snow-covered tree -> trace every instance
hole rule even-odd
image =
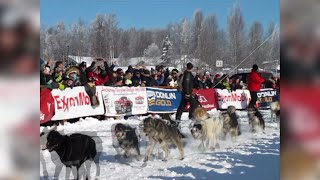
[[[200,54],[200,50],[199,43],[200,35],[202,27],[203,19],[204,19],[202,11],[199,9],[197,10],[196,10],[193,17],[192,26],[192,35],[193,33],[192,41],[192,45],[191,50],[194,57],[199,58]]]
[[[144,53],[144,57],[159,57],[161,54],[161,52],[158,46],[154,43],[151,43],[153,44],[149,45],[147,49],[145,49]]]
[[[250,44],[249,46],[250,52],[253,52],[256,48],[256,50],[250,57],[250,61],[247,62],[251,64],[261,64],[265,59],[264,60],[265,54],[264,56],[263,49],[265,46],[259,46],[261,45],[261,44],[263,41],[263,28],[262,24],[258,22],[254,22],[250,29],[249,36]]]
[[[200,54],[200,60],[205,63],[208,64],[215,64],[215,61],[217,57],[217,48],[219,44],[218,43],[218,24],[215,16],[213,15],[206,17],[206,18],[203,23],[201,32],[200,33],[199,44],[200,50],[199,48]]]
[[[189,55],[191,49],[192,43],[192,31],[190,21],[189,23],[188,19],[184,19],[184,20],[181,25],[182,26],[181,39],[181,54],[184,55]]]
[[[230,59],[233,61],[228,62],[234,66],[237,66],[240,62],[247,54],[245,54],[245,44],[246,46],[245,37],[245,24],[244,20],[239,3],[236,3],[232,9],[230,14],[228,18],[228,28],[229,42],[231,55]]]
[[[173,51],[171,50],[172,44],[170,41],[168,35],[163,41],[162,51],[161,58],[163,60],[163,64],[167,64],[165,65],[171,64],[171,55],[169,51]]]

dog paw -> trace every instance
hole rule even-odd
[[[215,147],[215,148],[220,149],[220,145],[217,143]]]
[[[143,158],[139,155],[136,156],[137,161],[139,161]]]
[[[181,158],[180,159],[180,160],[184,160],[184,157],[183,157]]]

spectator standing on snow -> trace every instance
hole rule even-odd
[[[202,89],[204,88],[203,77],[200,73],[200,70],[197,68],[196,76],[194,78],[194,88],[197,89]]]
[[[188,63],[187,65],[187,69],[184,72],[183,78],[182,81],[182,88],[181,86],[182,92],[182,98],[181,102],[177,111],[176,118],[177,121],[181,120],[181,117],[184,110],[188,102],[190,103],[189,115],[189,119],[192,119],[193,117],[193,113],[197,105],[197,102],[193,93],[194,83],[194,77],[192,74],[193,67],[194,67],[192,63]]]
[[[164,72],[164,66],[162,65],[158,65],[160,66],[156,66],[156,71],[154,77],[157,83],[157,86],[159,86],[163,85],[165,79]]]
[[[176,87],[178,86],[179,78],[179,74],[178,76],[179,71],[177,69],[173,69],[171,72],[171,76],[170,74],[166,80],[165,85],[168,86],[172,87]]]
[[[80,75],[79,79],[82,86],[83,86],[88,83],[87,72],[87,66],[86,62],[83,62],[79,65]]]
[[[213,86],[213,82],[211,78],[210,72],[206,71],[208,72],[205,72],[204,77],[204,82],[203,80],[204,88],[209,89],[207,88],[212,88]]]
[[[123,85],[125,86],[132,87],[132,79],[131,81],[132,75],[131,70],[129,71],[127,70],[123,79]]]
[[[259,92],[261,88],[262,83],[263,83],[267,80],[263,78],[259,72],[258,74],[258,67],[255,63],[252,67],[252,69],[248,77],[248,90],[250,91],[251,99],[249,105],[249,107],[255,107],[257,99],[257,92]]]
[[[139,69],[135,69],[133,75],[132,79],[131,77],[132,82],[132,86],[136,87],[141,86],[141,73]]]
[[[157,84],[156,80],[152,77],[151,76],[151,72],[149,70],[145,69],[142,74],[143,76],[141,78],[141,86],[148,87],[152,87],[157,85]]]
[[[242,89],[243,87],[243,86],[240,81],[240,78],[238,77],[236,77],[232,84],[232,91],[236,91],[238,89]]]

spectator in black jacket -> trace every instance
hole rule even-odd
[[[46,65],[42,70],[40,73],[40,85],[53,89],[51,88],[56,88],[53,85],[53,80],[52,76],[50,72],[50,66]]]
[[[86,85],[88,82],[87,73],[86,68],[87,70],[87,66],[86,62],[82,62],[79,66],[80,72],[80,81],[82,86]]]
[[[193,93],[194,83],[194,77],[192,74],[193,65],[192,63],[188,63],[187,65],[187,69],[184,72],[182,83],[182,100],[177,111],[176,118],[176,120],[181,120],[181,116],[188,102],[190,102],[189,116],[189,120],[193,118],[193,113],[198,103],[197,102]]]
[[[155,79],[151,77],[151,74],[149,70],[144,70],[143,74],[142,74],[143,76],[141,78],[141,86],[149,87],[156,86],[157,84],[157,83]]]
[[[141,70],[135,69],[133,75],[132,79],[131,77],[132,82],[132,86],[137,87],[141,85],[141,76],[140,71]]]
[[[197,73],[194,79],[194,88],[197,89],[203,89],[204,87],[204,83],[202,81],[203,78],[202,75],[201,75],[198,73]]]
[[[205,72],[204,77],[204,81],[203,85],[204,83],[204,88],[209,89],[207,88],[212,88],[213,86],[213,81],[212,81],[210,72],[206,71],[208,72]]]

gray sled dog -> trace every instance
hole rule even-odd
[[[180,157],[181,161],[184,157],[184,152],[182,140],[182,135],[177,128],[172,126],[165,121],[161,119],[157,118],[148,117],[143,120],[143,132],[145,133],[149,140],[145,158],[145,162],[149,160],[152,153],[154,149],[156,144],[159,143],[161,146],[165,153],[165,159],[163,160],[167,160],[170,156],[169,144],[173,144],[179,149],[180,155]]]
[[[225,139],[227,135],[229,132],[230,134],[233,139],[240,135],[241,135],[240,126],[240,124],[238,122],[238,117],[236,113],[236,109],[235,106],[228,106],[227,111],[222,113],[223,119],[223,131]]]
[[[191,128],[191,132],[192,136],[196,139],[200,139],[201,143],[199,147],[201,149],[208,149],[215,150],[215,148],[220,145],[218,145],[218,138],[221,133],[222,133],[223,127],[223,118],[221,113],[216,117],[210,117],[207,111],[202,107],[199,107],[195,109],[194,114],[195,123],[194,124]]]

